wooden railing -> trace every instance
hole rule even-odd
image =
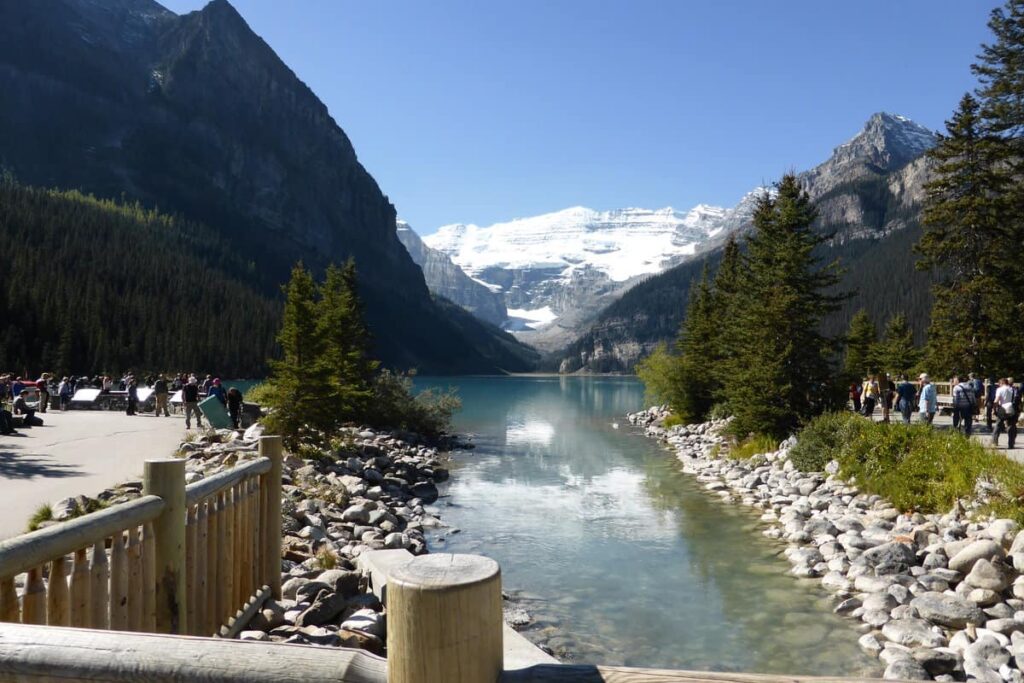
[[[0,542],[0,622],[178,634],[231,635],[239,616],[250,613],[271,594],[280,598],[281,471],[282,453],[280,437],[262,437],[259,458],[185,487],[185,461],[180,459],[146,461],[143,497],[27,534]],[[15,578],[27,572],[21,597],[17,595]]]

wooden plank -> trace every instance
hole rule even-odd
[[[186,504],[193,505],[237,484],[248,477],[269,472],[272,466],[270,460],[266,458],[260,457],[236,466],[229,470],[224,471],[188,485],[186,489]]]
[[[90,624],[90,569],[87,548],[79,548],[75,554],[70,583],[70,625],[74,627],[88,628]]]
[[[23,535],[0,541],[0,576],[14,576],[59,557],[73,553],[79,548],[88,546],[100,539],[108,537],[133,525],[139,525],[157,517],[164,508],[164,502],[157,496],[145,496],[140,498]]]
[[[70,626],[70,614],[69,595],[67,579],[67,563],[65,557],[61,556],[51,561],[47,589],[47,624],[57,626]]]
[[[221,589],[223,591],[224,601],[219,617],[218,626],[225,624],[239,606],[236,601],[235,588],[235,548],[236,516],[237,503],[234,493],[234,487],[223,491],[224,495],[225,506],[222,512],[221,526],[224,536],[222,564],[225,570],[221,578]]]
[[[499,679],[500,683],[709,683],[849,683],[877,681],[882,679],[868,679],[732,673],[682,671],[583,665],[540,665],[524,669],[504,672]]]
[[[119,532],[113,535],[110,560],[110,606],[109,629],[114,630],[126,630],[128,623],[127,605],[128,597],[128,577],[127,554],[124,541],[124,532]]]
[[[198,535],[196,506],[186,506],[187,519],[186,524],[186,548],[185,579],[187,600],[188,604],[194,606],[198,601],[196,572]],[[195,612],[192,608],[187,615],[187,620],[182,626],[182,634],[196,634],[195,625]]]
[[[0,580],[0,621],[16,623],[20,621],[20,609],[15,584],[14,577],[10,577]]]
[[[22,601],[23,623],[44,625],[46,621],[46,587],[42,577],[42,570],[39,566],[29,569]]]
[[[66,683],[73,681],[133,683],[177,683],[181,681],[201,681],[207,683],[279,683],[283,681],[302,681],[306,683],[386,683],[386,661],[360,650],[234,640],[48,627],[2,624],[0,628],[0,679],[36,683]]]
[[[208,540],[208,530],[207,501],[202,501],[196,507],[196,542],[195,579],[195,601],[191,603],[192,607],[190,619],[191,623],[191,635],[210,635],[205,629],[207,616],[207,565],[209,538]]]
[[[94,629],[109,629],[109,563],[105,548],[105,539],[99,539],[94,544],[91,558],[90,577],[90,627]]]
[[[263,514],[261,524],[264,543],[264,564],[262,568],[262,578],[271,588],[274,599],[281,599],[281,557],[282,523],[281,496],[283,469],[283,441],[281,436],[265,436],[260,438],[259,452],[271,462],[271,468],[264,479],[266,509]]]
[[[219,501],[211,497],[207,502],[208,525],[207,548],[207,600],[206,611],[202,635],[211,635],[216,631],[219,619],[218,606],[218,596],[219,592],[218,575],[221,560],[219,550],[220,546],[219,527]]]
[[[137,527],[129,527],[128,532],[128,538],[126,550],[127,559],[128,579],[127,630],[136,631],[142,630],[143,610],[143,574],[141,544]]]
[[[142,601],[143,605],[142,630],[146,632],[154,632],[156,627],[156,543],[154,527],[152,522],[145,524],[143,528],[142,547]]]

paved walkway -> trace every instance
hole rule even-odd
[[[43,416],[45,426],[21,430],[19,436],[0,436],[0,540],[22,533],[31,514],[44,502],[53,503],[61,499],[81,494],[95,495],[104,489],[127,480],[142,478],[144,460],[171,456],[185,433],[181,416],[159,417],[148,415],[128,416],[119,412],[95,411],[70,411],[63,413],[51,411]]]

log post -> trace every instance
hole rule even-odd
[[[128,529],[127,556],[128,572],[127,630],[138,631],[143,630],[142,622],[144,609],[143,604],[143,575],[142,552],[138,529],[135,525]]]
[[[20,610],[14,577],[0,579],[0,621],[5,622],[20,622]]]
[[[207,505],[206,501],[200,501],[196,507],[196,525],[197,529],[195,546],[196,550],[194,571],[195,585],[193,592],[195,599],[190,605],[190,635],[205,635],[207,600],[207,556],[208,540]]]
[[[187,622],[182,623],[183,633],[191,635],[195,634],[195,620],[196,612],[195,607],[198,602],[196,568],[197,564],[198,540],[198,512],[195,506],[189,506],[186,511],[187,518],[186,525],[186,588],[187,602],[191,607],[187,615]]]
[[[432,554],[417,557],[395,569],[388,580],[387,604],[388,616],[388,683],[489,683],[497,681],[503,669],[502,629],[503,625],[500,568],[494,560],[480,556],[452,554]]]
[[[156,625],[156,598],[155,594],[156,586],[156,571],[155,556],[156,550],[155,531],[151,522],[147,522],[143,527],[142,548],[142,603],[143,607],[142,630],[147,633],[155,631]]]
[[[218,617],[218,627],[226,623],[234,613],[237,608],[235,600],[235,545],[237,500],[235,496],[235,489],[232,485],[223,491],[224,509],[222,510],[221,529],[224,535],[223,552],[223,571],[221,587],[224,602]]]
[[[263,538],[263,557],[264,565],[260,568],[262,576],[261,582],[270,586],[273,598],[277,600],[281,599],[281,498],[283,459],[283,444],[281,436],[262,436],[259,442],[260,455],[269,459],[271,463],[271,469],[263,478],[265,493],[264,499],[266,503],[260,525]]]
[[[70,609],[68,592],[67,573],[66,569],[67,565],[65,557],[61,556],[51,561],[47,591],[47,624],[53,626],[68,626],[70,619]]]
[[[90,627],[90,571],[87,548],[80,548],[75,553],[70,584],[70,626],[75,627],[86,628]]]
[[[128,622],[127,602],[128,598],[128,571],[127,553],[125,547],[124,532],[117,532],[112,538],[110,561],[110,618],[109,625],[111,630],[123,631],[127,630]]]
[[[218,568],[222,561],[219,551],[221,540],[219,533],[219,519],[218,500],[216,495],[207,500],[208,529],[207,536],[207,602],[205,608],[205,621],[202,635],[209,636],[215,632],[219,624],[218,597],[220,590],[218,580]]]
[[[156,573],[156,632],[161,633],[181,634],[187,621],[186,578],[185,564],[186,560],[185,545],[186,530],[185,461],[180,459],[146,460],[144,474],[144,494],[156,495],[164,500],[165,508],[161,514],[154,522],[156,545],[155,561]]]

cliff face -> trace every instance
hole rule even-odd
[[[906,312],[920,337],[929,308],[928,276],[914,271],[912,246],[920,233],[920,208],[929,171],[925,152],[937,142],[935,134],[903,117],[882,113],[873,115],[854,138],[836,148],[829,160],[797,176],[818,209],[817,230],[833,236],[820,257],[829,260],[839,257],[847,270],[842,287],[856,293],[825,325],[830,333],[842,332],[852,312],[864,307],[880,322],[896,312]],[[732,222],[699,255],[638,284],[602,311],[595,321],[568,346],[548,359],[548,369],[564,372],[627,372],[659,342],[674,339],[684,318],[690,284],[699,277],[705,263],[716,267],[722,244],[729,234],[741,234],[749,229],[757,192],[749,194],[732,212]]]
[[[480,352],[464,333],[464,323],[455,324],[432,301],[421,272],[396,238],[394,207],[359,162],[350,141],[315,95],[248,26],[227,0],[215,0],[199,11],[178,17],[150,0],[49,0],[42,2],[0,1],[0,149],[0,161],[24,183],[79,188],[104,196],[133,198],[198,220],[229,237],[253,264],[253,285],[274,294],[296,259],[316,268],[355,257],[370,321],[381,356],[393,366],[417,366],[426,372],[524,370],[529,351],[503,349],[498,358]]]
[[[501,294],[492,290],[468,276],[444,254],[425,245],[414,230],[405,221],[397,221],[397,236],[415,263],[420,266],[428,287],[432,292],[457,304],[476,316],[494,325],[501,326],[509,317]]]

